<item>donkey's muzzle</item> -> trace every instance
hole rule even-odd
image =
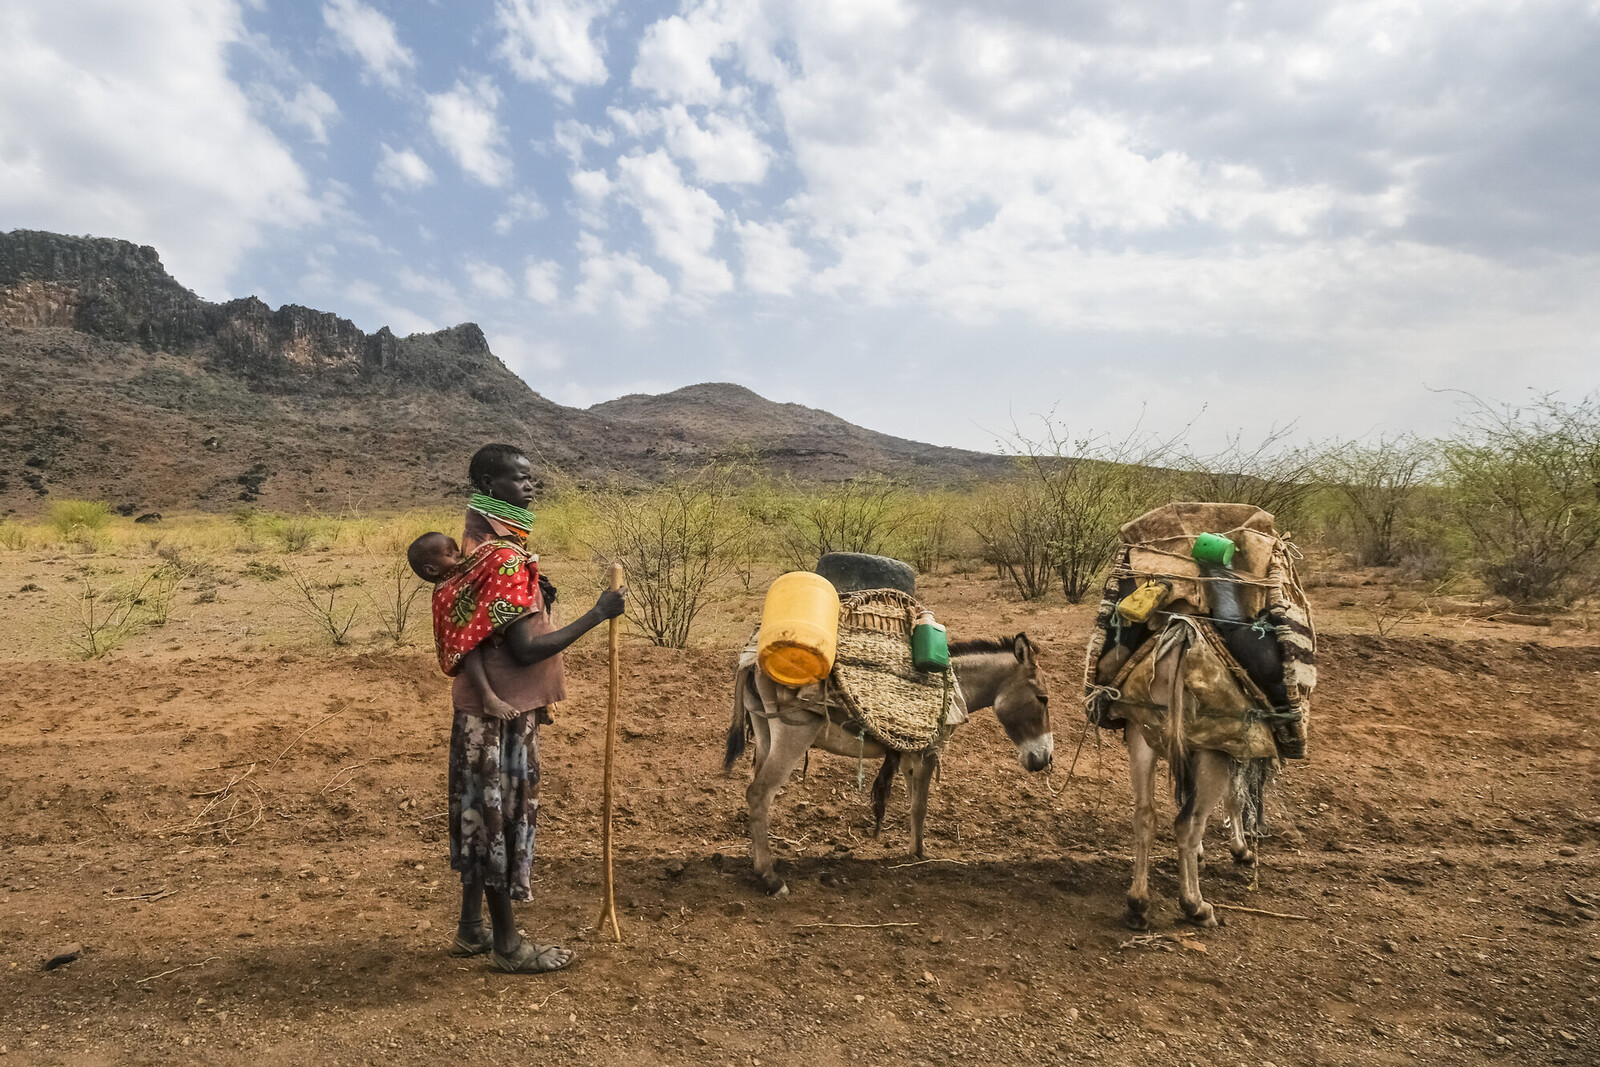
[[[1024,742],[1018,746],[1019,759],[1023,767],[1031,773],[1047,769],[1053,763],[1053,734],[1045,734],[1040,737]]]

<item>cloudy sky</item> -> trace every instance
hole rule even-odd
[[[1582,396],[1600,379],[1600,0],[1274,3],[831,0],[624,4],[611,0],[57,0],[0,3],[0,230],[21,227],[123,237],[156,246],[177,278],[212,300],[247,294],[313,306],[404,333],[476,320],[507,363],[543,394],[572,405],[724,379],[915,439],[984,448],[1012,422],[1052,408],[1075,430],[1194,423],[1199,442],[1294,422],[1304,437],[1445,428],[1457,410],[1450,388],[1513,400],[1533,389]]]

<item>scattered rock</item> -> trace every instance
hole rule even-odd
[[[685,864],[680,860],[673,859],[665,865],[665,873],[671,878],[676,879],[681,877],[685,870]]]
[[[431,920],[425,918],[418,921],[415,927],[416,930],[421,931],[431,930],[433,925]]]
[[[1398,954],[1400,950],[1399,945],[1392,940],[1385,939],[1380,944],[1382,951],[1389,954]]]
[[[942,935],[938,934],[933,934],[929,940],[930,944],[935,944],[933,945],[941,944],[943,940]]]
[[[838,885],[838,878],[833,872],[823,872],[819,877],[819,883],[826,887],[834,887]]]
[[[854,1001],[859,1004],[865,1001],[865,996],[857,993],[854,997]]]
[[[61,947],[43,962],[43,970],[49,971],[73,962],[80,958],[83,946],[79,943],[71,943]]]
[[[1070,1024],[1077,1022],[1080,1016],[1079,1010],[1075,1008],[1069,1008],[1064,1014],[1065,1021]]]
[[[1571,846],[1561,846],[1557,851],[1559,856],[1568,857],[1574,857],[1579,854],[1579,850]]]

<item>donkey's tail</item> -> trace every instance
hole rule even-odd
[[[1175,804],[1179,810],[1179,819],[1188,819],[1192,814],[1196,800],[1197,762],[1198,753],[1190,749],[1186,736],[1184,706],[1184,682],[1183,671],[1187,645],[1186,634],[1171,646],[1170,685],[1167,707],[1167,758],[1172,778]]]
[[[727,734],[723,767],[723,774],[730,772],[734,764],[745,753],[750,724],[749,717],[743,698],[743,690],[749,683],[752,668],[742,666],[737,668],[734,675],[732,720]]]

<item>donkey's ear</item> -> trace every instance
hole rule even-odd
[[[1020,663],[1027,664],[1031,662],[1033,657],[1033,645],[1024,631],[1016,635],[1013,640],[1013,649],[1015,657]]]

